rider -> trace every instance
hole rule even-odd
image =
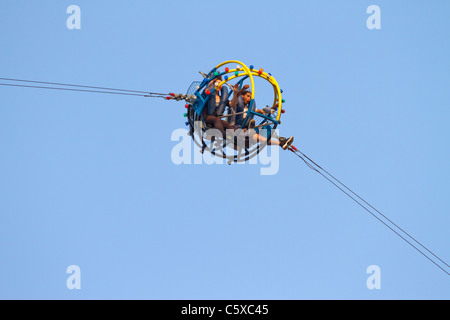
[[[242,126],[247,116],[247,112],[250,106],[250,103],[252,99],[252,93],[248,90],[249,86],[246,85],[242,87],[242,89],[234,93],[234,97],[238,97],[237,99],[233,99],[230,103],[230,106],[236,114],[235,119],[235,126]],[[288,138],[282,137],[278,137],[278,140],[271,139],[267,141],[268,139],[260,135],[253,130],[252,130],[255,126],[255,120],[251,119],[246,126],[251,130],[253,141],[258,141],[272,145],[279,145],[284,151],[293,143],[294,137],[292,136]],[[254,112],[262,114],[266,114],[268,113],[264,110],[255,109]]]
[[[211,81],[208,85],[209,91],[216,87],[215,94],[210,96],[207,103],[203,109],[202,115],[206,123],[214,128],[219,130],[222,134],[225,139],[226,136],[226,130],[235,128],[234,126],[220,118],[223,114],[226,106],[230,104],[228,97],[229,96],[228,91],[225,87],[218,88],[218,84],[222,81],[222,77],[220,76]]]

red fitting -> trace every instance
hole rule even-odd
[[[225,72],[229,72],[229,68],[227,66],[225,69]]]
[[[186,103],[185,108],[189,108],[189,104],[187,104]]]
[[[284,115],[285,111],[284,108],[283,110],[282,108],[281,113],[283,113]]]
[[[168,93],[173,97],[176,95],[173,93]]]
[[[206,89],[205,91],[206,95],[209,95],[211,93],[209,89]]]

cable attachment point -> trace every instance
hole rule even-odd
[[[179,101],[184,100],[189,103],[192,104],[196,101],[197,97],[194,95],[181,94],[170,93],[169,95],[164,98],[167,100],[174,100]]]

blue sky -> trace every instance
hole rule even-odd
[[[260,165],[176,165],[171,162],[172,131],[184,127],[184,103],[135,97],[0,87],[0,299],[450,299],[449,277],[289,152],[280,152],[280,170],[275,176],[260,176]],[[271,72],[283,89],[287,103],[280,134],[296,136],[294,144],[446,261],[450,261],[449,214],[449,91],[450,49],[448,41],[450,4],[446,1],[229,1],[225,4],[215,1],[19,1],[0,2],[0,77],[6,77],[165,92],[184,92],[193,80],[199,80],[198,70],[207,71],[224,60],[236,59]],[[81,8],[81,30],[68,30],[66,8],[74,3]],[[368,30],[366,7],[374,4],[381,8],[381,30]],[[68,290],[66,267],[77,264],[81,270],[81,290]],[[369,290],[366,285],[369,265],[379,265],[381,272],[381,290]],[[268,93],[260,88],[255,101]]]

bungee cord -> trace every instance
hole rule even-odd
[[[31,80],[18,79],[12,78],[0,78],[0,80],[7,82],[5,83],[0,83],[1,86],[21,87],[30,88],[45,89],[56,90],[71,91],[109,94],[135,96],[148,97],[155,98],[174,99],[176,95],[172,93],[160,93],[144,91],[133,90],[123,89],[104,87],[62,83]],[[47,86],[36,85],[34,84],[41,84]],[[28,83],[26,84],[17,84],[19,83]]]
[[[302,160],[309,168],[318,173],[364,209],[379,221],[393,232],[430,261],[445,273],[450,276],[449,270],[450,266],[442,259],[435,254],[416,239],[374,207],[360,196],[322,167],[312,160],[301,151],[294,146],[290,146],[289,150]],[[421,250],[418,246],[426,250]],[[416,243],[416,246],[412,243]]]

